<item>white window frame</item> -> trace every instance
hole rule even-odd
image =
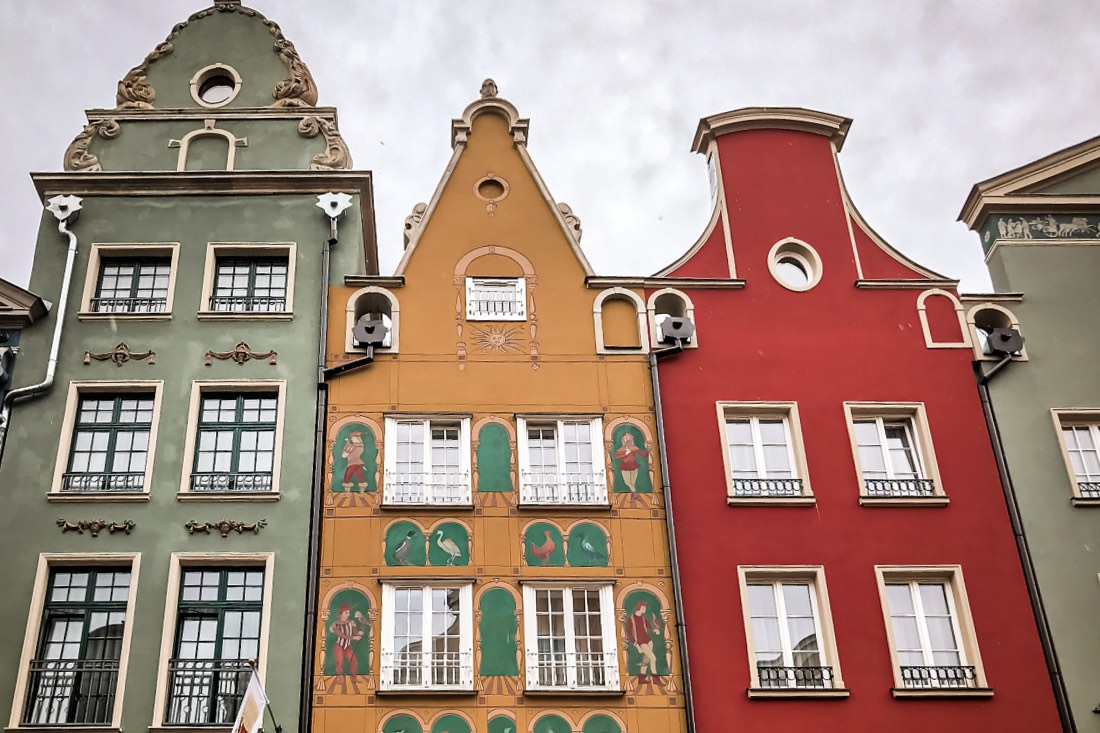
[[[264,572],[264,595],[260,621],[260,653],[256,661],[256,672],[262,684],[267,678],[267,659],[268,645],[271,635],[271,614],[272,590],[275,580],[275,552],[173,552],[168,565],[168,588],[164,603],[164,625],[161,630],[160,645],[160,659],[157,666],[157,687],[153,702],[153,722],[149,729],[166,729],[165,717],[168,713],[168,665],[172,658],[176,640],[176,624],[179,618],[180,581],[185,567],[241,567],[262,568]],[[166,730],[190,731],[195,729],[184,725],[169,725]],[[199,730],[209,729],[205,726]]]
[[[292,242],[239,243],[228,242],[210,242],[207,246],[201,297],[198,307],[197,316],[199,320],[260,320],[291,321],[293,317],[297,244]],[[213,311],[209,309],[210,298],[214,291],[218,259],[227,257],[255,258],[278,257],[287,257],[287,275],[286,298],[284,310],[276,312],[255,312]],[[231,144],[230,151],[234,149]]]
[[[178,269],[180,243],[92,243],[90,251],[83,290],[77,317],[82,321],[111,320],[142,321],[156,321],[171,320],[174,300],[175,283]],[[159,313],[109,313],[92,311],[92,301],[95,297],[104,261],[126,257],[143,258],[168,257],[170,261],[170,271],[164,311]]]
[[[218,501],[276,501],[280,495],[280,487],[286,401],[286,380],[253,380],[235,381],[197,380],[192,382],[184,446],[181,482],[177,498],[182,501],[193,500]],[[191,491],[191,484],[197,440],[198,424],[203,394],[224,393],[246,394],[256,392],[276,392],[278,401],[275,428],[275,450],[273,460],[271,491]]]
[[[526,687],[528,691],[568,693],[578,691],[617,691],[621,689],[614,603],[611,584],[583,583],[548,583],[536,582],[523,584],[524,630],[526,674]],[[581,685],[577,683],[576,641],[572,602],[572,590],[582,588],[587,590],[598,589],[599,595],[605,684],[601,686]],[[538,640],[536,610],[536,592],[540,590],[553,590],[562,592],[564,627],[566,642],[566,685],[543,685],[539,683],[538,666]]]
[[[385,420],[384,445],[384,480],[382,490],[382,505],[397,506],[470,506],[472,502],[471,481],[471,436],[469,416],[423,415],[386,415]],[[426,480],[420,498],[403,499],[392,487],[397,487],[397,440],[399,423],[420,423],[422,431],[422,444],[424,452],[422,460]],[[440,502],[431,457],[432,452],[431,433],[433,425],[448,426],[457,426],[459,431],[459,470],[460,482],[457,500]],[[441,485],[446,489],[446,481]]]
[[[47,499],[52,502],[106,502],[149,501],[160,418],[163,388],[163,380],[100,381],[96,380],[72,380],[69,384],[54,471],[48,490]],[[151,393],[153,397],[153,413],[149,431],[149,448],[147,452],[143,487],[141,491],[125,492],[75,492],[62,490],[64,474],[68,465],[80,401],[81,397],[97,394],[122,394],[126,393]]]
[[[832,619],[824,570],[823,566],[738,566],[738,580],[746,638],[750,680],[749,697],[847,697],[849,692],[844,686]],[[756,659],[752,619],[748,596],[748,586],[752,584],[769,584],[775,587],[784,583],[809,585],[819,652],[824,666],[832,668],[832,687],[761,687]],[[785,660],[789,658],[792,651],[786,623],[780,623],[780,630]],[[782,594],[778,593],[777,610],[785,620],[781,610]]]
[[[791,506],[812,505],[816,502],[811,486],[797,402],[746,402],[718,401],[716,405],[727,492],[727,503],[731,505],[786,505]],[[728,444],[727,423],[732,420],[750,419],[757,426],[760,418],[767,419],[781,419],[784,424],[788,441],[788,456],[794,478],[801,481],[801,494],[794,496],[741,496],[736,493],[732,461]],[[758,427],[754,428],[754,446],[759,473],[762,466],[762,442],[758,440]]]
[[[988,687],[980,654],[961,567],[957,565],[937,566],[875,566],[875,570],[894,677],[893,697],[926,697],[931,696],[990,697],[994,691]],[[930,686],[926,687],[906,687],[898,655],[886,584],[936,583],[944,586],[962,666],[974,666],[975,687]],[[922,641],[922,652],[928,651],[926,626],[919,620],[918,628]]]
[[[602,417],[560,415],[556,416],[517,416],[518,460],[520,471],[520,504],[532,506],[559,506],[568,505],[591,506],[605,506],[609,505],[606,463],[604,455]],[[567,483],[564,467],[564,425],[568,423],[582,423],[589,422],[593,470],[592,482],[593,490],[591,500],[570,501],[563,497]],[[542,499],[536,496],[531,479],[531,467],[528,431],[530,425],[554,425],[556,448],[558,481],[556,495],[550,499]]]
[[[1085,495],[1081,489],[1081,483],[1096,484],[1100,487],[1100,476],[1094,479],[1090,473],[1085,474],[1088,481],[1081,482],[1070,458],[1070,451],[1064,431],[1069,428],[1087,428],[1095,447],[1100,451],[1100,409],[1084,408],[1069,408],[1067,409],[1055,409],[1051,411],[1060,450],[1066,469],[1072,492],[1072,505],[1077,506],[1100,506],[1100,491],[1094,495]]]
[[[473,660],[473,615],[472,582],[460,580],[427,582],[421,579],[411,579],[407,581],[387,580],[383,582],[381,637],[380,691],[454,690],[459,691],[473,690],[474,665]],[[420,589],[424,595],[421,638],[422,642],[431,639],[430,593],[432,589],[459,589],[460,682],[455,685],[433,684],[431,680],[431,652],[422,652],[424,659],[421,676],[422,684],[418,685],[394,684],[394,667],[395,595],[396,589]]]
[[[466,276],[465,283],[466,321],[527,321],[527,302],[526,281],[524,277],[487,277]],[[479,282],[510,283],[513,287],[512,291],[519,309],[517,313],[509,314],[503,314],[481,313],[475,309],[475,300],[472,295]]]
[[[127,601],[114,704],[110,724],[101,727],[108,730],[121,728],[121,724],[128,665],[135,611],[141,553],[43,553],[39,556],[24,635],[8,729],[35,731],[71,728],[75,726],[22,726],[22,717],[28,692],[28,677],[30,664],[38,648],[50,571],[63,566],[112,566],[129,568],[131,575]]]
[[[862,506],[943,506],[949,503],[939,471],[924,403],[844,402],[844,408],[850,443],[859,489],[859,501]],[[932,481],[932,490],[930,494],[901,494],[893,496],[872,495],[868,491],[856,436],[855,422],[875,420],[879,434],[880,444],[888,477],[893,475],[884,432],[886,423],[906,423],[919,469],[919,479]]]

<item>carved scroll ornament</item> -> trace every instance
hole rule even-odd
[[[65,151],[63,165],[64,171],[89,172],[101,171],[102,167],[97,157],[88,150],[93,138],[97,135],[104,139],[109,139],[119,136],[122,127],[113,119],[105,119],[84,126],[82,132],[77,135]]]
[[[117,532],[123,532],[128,535],[132,532],[136,525],[133,520],[125,520],[121,522],[109,522],[103,519],[87,520],[79,520],[75,522],[69,522],[60,517],[56,523],[61,529],[62,533],[75,532],[82,534],[87,530],[95,538],[102,531],[106,531],[113,535]]]
[[[310,170],[333,170],[350,169],[352,165],[352,159],[348,148],[333,121],[310,116],[302,119],[298,126],[299,134],[306,138],[315,138],[319,134],[323,135],[327,148],[313,158],[310,166]]]
[[[557,207],[565,222],[569,231],[573,234],[575,241],[579,243],[581,241],[582,233],[581,221],[568,204],[559,201]]]
[[[209,534],[213,531],[219,532],[223,538],[228,537],[229,533],[234,531],[240,534],[251,532],[258,535],[261,529],[267,526],[267,520],[265,518],[251,523],[226,519],[222,519],[217,521],[200,523],[195,520],[188,521],[184,526],[191,535],[198,533]]]
[[[90,364],[92,360],[101,361],[110,361],[120,367],[126,362],[132,360],[148,360],[148,365],[154,365],[156,362],[156,355],[154,351],[138,352],[132,352],[126,343],[122,342],[117,345],[112,351],[100,353],[94,353],[86,351],[84,357],[84,364]]]
[[[207,367],[212,365],[212,359],[225,360],[231,360],[242,366],[247,362],[254,359],[268,359],[269,365],[276,365],[277,353],[273,350],[263,353],[258,353],[252,350],[246,342],[239,342],[232,351],[222,352],[207,351],[205,355],[204,363]]]

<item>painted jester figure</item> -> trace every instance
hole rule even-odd
[[[347,603],[342,603],[338,609],[338,620],[333,622],[329,627],[329,631],[337,636],[336,641],[333,645],[337,675],[344,676],[344,663],[347,662],[350,675],[354,678],[358,673],[358,660],[352,645],[364,637],[367,621],[361,612],[355,610],[355,620],[351,619],[351,606]]]
[[[352,487],[352,478],[356,479],[356,488],[361,490],[365,483],[363,454],[364,450],[364,444],[361,432],[352,432],[343,447],[341,456],[348,462],[343,477],[343,488],[349,491]]]
[[[658,672],[658,662],[654,649],[654,635],[660,635],[660,625],[653,614],[647,614],[648,609],[646,603],[638,602],[635,606],[633,612],[626,620],[626,636],[628,640],[635,648],[641,656],[637,679],[638,684],[654,683],[663,689],[664,684]]]

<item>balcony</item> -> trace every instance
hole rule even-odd
[[[104,313],[134,314],[153,313],[165,313],[168,298],[162,297],[136,297],[134,298],[91,298],[91,312]]]
[[[732,478],[734,498],[790,498],[802,496],[802,480],[797,478],[775,479],[741,478],[736,477]]]
[[[1078,482],[1078,490],[1081,497],[1088,499],[1100,499],[1100,482]]]
[[[204,473],[196,472],[191,474],[190,482],[191,490],[195,492],[268,492],[273,491],[273,478],[271,472],[261,473]]]
[[[107,493],[140,492],[144,490],[145,472],[121,472],[102,473],[68,472],[63,474],[61,490],[65,492],[79,493],[83,492],[96,493]]]
[[[286,308],[286,296],[210,296],[210,312],[252,312],[267,313],[284,312]]]
[[[865,479],[865,496],[872,498],[892,499],[897,498],[931,498],[935,496],[935,487],[933,479],[921,478],[912,478],[908,479]]]
[[[768,665],[757,665],[757,670],[760,688],[771,689],[832,689],[834,684],[832,667],[824,666],[812,666],[780,667]]]
[[[473,667],[472,652],[422,651],[403,651],[401,652],[383,652],[381,656],[381,690],[473,690]]]
[[[519,295],[494,294],[493,297],[473,297],[468,302],[468,316],[472,318],[484,319],[523,320],[524,303]]]
[[[383,502],[387,505],[467,505],[471,503],[469,473],[465,471],[457,471],[441,473],[417,472],[413,473],[386,471],[383,491]]]
[[[603,472],[579,473],[534,472],[522,472],[520,503],[530,505],[606,505],[608,501],[606,482]]]
[[[168,701],[165,723],[175,725],[232,725],[251,676],[251,669],[246,660],[217,660],[171,659],[169,663],[169,678]]]
[[[119,667],[119,660],[64,660],[38,659],[29,662],[28,691],[22,719],[23,726],[79,726],[108,725],[112,722]]]
[[[971,666],[900,666],[903,689],[974,689],[978,687],[977,677],[975,667]]]
[[[615,691],[619,689],[619,682],[617,658],[615,650],[603,652],[538,652],[528,655],[527,674],[527,685],[530,690],[546,691],[599,690]]]

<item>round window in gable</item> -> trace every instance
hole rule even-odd
[[[195,74],[190,83],[190,89],[193,99],[201,106],[211,108],[223,107],[235,98],[241,89],[241,78],[235,69],[223,64],[215,64],[204,68]]]
[[[475,193],[477,197],[489,203],[497,203],[503,199],[508,195],[510,188],[506,181],[489,172],[486,176],[477,181],[475,185]]]
[[[800,292],[809,290],[819,283],[822,272],[821,259],[811,246],[796,239],[786,239],[773,246],[769,254],[768,266],[771,273],[778,283],[789,290]]]

